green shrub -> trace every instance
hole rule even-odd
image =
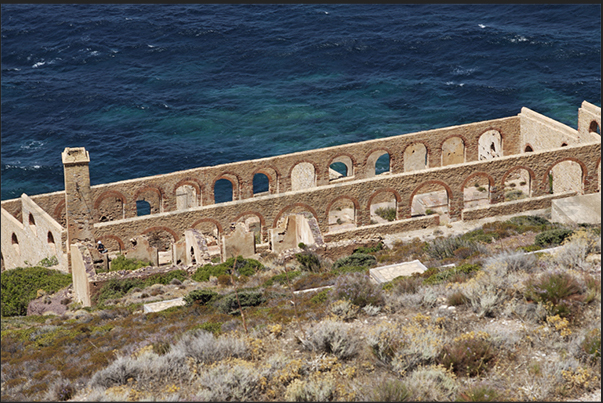
[[[534,244],[541,247],[552,246],[560,245],[563,241],[573,233],[573,231],[568,229],[555,229],[542,232],[535,237]]]
[[[489,339],[477,336],[473,337],[465,337],[461,336],[449,344],[444,346],[437,359],[438,363],[451,370],[457,375],[470,377],[479,375],[486,372],[495,359],[495,351]]]
[[[370,247],[360,247],[354,250],[352,254],[358,254],[356,253],[362,254],[366,254],[378,252],[378,251],[383,250],[383,246],[384,246],[382,242],[379,242],[376,246]]]
[[[587,333],[584,339],[581,344],[582,349],[592,358],[601,358],[601,329],[595,328]]]
[[[112,279],[103,285],[97,294],[93,298],[96,304],[100,304],[107,300],[112,299],[116,299],[121,298],[125,295],[132,289],[136,287],[142,288],[144,281],[140,279],[132,279]]]
[[[299,290],[315,288],[334,284],[335,280],[333,273],[308,273],[297,280],[291,287],[295,290]]]
[[[495,388],[485,384],[477,384],[469,386],[464,390],[459,393],[457,399],[454,401],[461,402],[481,402],[502,401],[500,392]]]
[[[524,294],[526,298],[539,302],[546,306],[553,315],[558,315],[561,317],[568,317],[571,313],[571,306],[583,300],[584,289],[576,279],[570,274],[562,272],[560,273],[549,273],[541,274],[537,279],[530,277],[526,282],[526,288]]]
[[[246,290],[238,291],[238,299],[242,307],[256,306],[261,304],[266,301],[266,299],[261,291]],[[239,314],[239,306],[235,292],[223,296],[223,297],[218,300],[217,306],[220,311],[227,314]]]
[[[377,261],[375,256],[367,254],[361,253],[355,253],[351,255],[343,258],[338,259],[333,265],[331,269],[334,270],[344,266],[363,267],[370,267],[376,265]]]
[[[401,276],[396,278],[391,281],[392,288],[396,294],[412,294],[416,293],[421,285],[423,284],[424,280],[421,276]]]
[[[310,302],[314,303],[315,304],[320,304],[325,303],[328,299],[328,290],[324,290],[319,292],[310,298]]]
[[[460,236],[456,236],[445,238],[438,238],[429,244],[427,251],[428,255],[433,258],[442,260],[443,259],[455,257],[455,251],[461,248],[465,248],[470,255],[476,253],[481,253],[485,251],[484,246],[478,243],[485,241],[480,237],[476,237],[475,233],[471,237],[467,238],[467,234]],[[484,231],[482,230],[477,230],[472,232],[473,234],[477,231]],[[491,238],[488,234],[488,239],[492,239]]]
[[[381,208],[376,209],[375,214],[388,221],[394,221],[396,218],[396,213],[397,213],[395,208],[385,208],[381,207]]]
[[[474,264],[463,264],[456,267],[454,267],[440,271],[432,275],[425,280],[424,279],[424,284],[430,284],[428,285],[438,284],[447,280],[451,278],[456,275],[469,275],[481,269],[480,265]]]
[[[210,321],[202,323],[196,326],[192,329],[190,330],[196,330],[198,329],[206,331],[216,336],[220,335],[222,333],[221,328],[223,322],[208,322]]]
[[[235,258],[231,257],[223,263],[217,265],[209,264],[199,267],[191,277],[194,280],[200,282],[209,280],[210,276],[218,277],[218,276],[227,274],[231,272],[235,263]],[[263,270],[264,266],[258,261],[254,259],[245,259],[240,256],[236,257],[236,265],[234,274],[240,276],[252,276],[257,272]]]
[[[372,390],[372,397],[371,401],[380,402],[400,402],[411,401],[411,392],[406,384],[400,380],[396,379],[391,379],[386,381],[382,381],[378,386]]]
[[[71,284],[72,280],[72,276],[56,270],[35,266],[37,267],[17,268],[2,272],[1,277],[1,316],[22,316],[27,314],[27,308],[30,301],[37,298],[37,290],[42,289],[48,293],[53,293]]]
[[[457,291],[448,296],[447,300],[447,304],[450,306],[457,306],[462,305],[470,301],[469,300],[461,291]]]
[[[152,262],[135,259],[130,259],[125,257],[125,255],[118,255],[117,257],[111,260],[110,265],[110,271],[131,270],[135,270],[139,268],[148,266],[152,266]]]
[[[267,287],[271,286],[276,282],[282,285],[288,284],[287,283],[287,276],[289,280],[289,281],[301,275],[303,273],[300,271],[291,271],[289,272],[281,273],[272,277],[264,282],[264,286]]]
[[[332,291],[333,299],[338,300],[344,299],[361,308],[367,305],[380,306],[384,304],[384,300],[381,288],[379,285],[373,283],[368,275],[360,273],[352,273],[346,275],[340,276],[335,283]]]
[[[204,289],[199,290],[194,290],[184,297],[184,299],[186,306],[190,306],[195,303],[199,303],[201,305],[205,305],[217,297],[219,293],[213,292],[215,291]]]
[[[319,272],[321,268],[321,263],[319,257],[314,252],[306,251],[302,253],[295,254],[295,257],[299,264],[300,264],[303,271],[315,272]]]

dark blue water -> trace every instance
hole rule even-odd
[[[91,155],[90,171],[92,185],[192,168],[263,157],[515,115],[525,106],[576,128],[578,108],[583,100],[601,106],[601,5],[201,5],[2,5],[2,141],[1,156],[2,200],[64,189],[61,153],[65,147],[85,147]]]

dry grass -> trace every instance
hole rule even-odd
[[[286,284],[263,285],[267,280],[284,271],[276,261],[264,272],[252,276],[238,289],[261,290],[266,300],[257,306],[244,307],[249,332],[244,329],[240,313],[222,313],[217,302],[172,308],[162,312],[143,314],[131,294],[108,306],[83,310],[70,317],[37,316],[2,318],[2,400],[48,400],[139,401],[143,400],[196,401],[431,401],[572,400],[600,388],[600,347],[601,325],[600,261],[588,257],[600,252],[600,237],[596,231],[575,230],[555,255],[527,255],[499,246],[513,245],[512,234],[505,237],[504,225],[493,226],[502,234],[495,243],[478,246],[479,256],[467,257],[462,243],[438,241],[442,249],[457,247],[447,259],[458,266],[472,259],[482,268],[462,279],[443,276],[440,283],[431,285],[418,276],[398,280],[376,294],[357,275],[340,278],[341,294],[327,292],[292,295]],[[429,244],[417,240],[373,253],[381,263],[428,258]],[[233,286],[185,281],[161,286],[166,295],[181,286],[210,288],[222,296],[233,291]],[[305,274],[294,280],[311,284],[336,281],[339,276]],[[131,292],[136,293],[152,292],[148,288]],[[381,297],[369,303],[375,294]]]

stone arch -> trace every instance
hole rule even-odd
[[[523,166],[516,166],[506,172],[502,178],[502,185],[504,201],[511,201],[532,197],[533,188],[532,183],[535,177],[534,171],[527,167]]]
[[[208,248],[211,250],[212,248],[217,249],[217,253],[220,253],[221,237],[223,233],[223,228],[221,224],[216,220],[211,218],[203,218],[196,221],[192,224],[191,228],[199,230],[204,236],[206,240]]]
[[[376,165],[378,160],[386,154],[389,158],[389,171],[380,173],[382,174],[391,173],[392,169],[394,154],[389,149],[385,148],[380,148],[371,151],[366,155],[364,164],[366,168],[366,177],[373,177],[377,175],[377,169]]]
[[[411,194],[409,204],[411,216],[428,215],[432,212],[442,215],[447,215],[449,211],[449,207],[450,201],[453,197],[451,188],[444,182],[437,180],[431,180],[423,183],[416,187]]]
[[[291,190],[294,191],[312,188],[317,186],[317,174],[319,171],[317,167],[313,162],[305,160],[297,162],[290,170],[289,175],[291,183]]]
[[[443,141],[441,145],[441,166],[453,165],[454,164],[460,164],[466,162],[466,140],[461,136],[456,135],[454,136],[450,136]]]
[[[589,126],[589,132],[594,133],[601,135],[599,123],[595,120],[592,120]]]
[[[54,212],[53,210],[53,215],[56,221],[64,228],[66,227],[66,223],[65,206],[65,202],[64,197],[55,207]]]
[[[429,162],[428,158],[429,154],[429,148],[425,143],[421,142],[414,142],[405,147],[403,152],[404,160],[404,172],[419,170],[425,169],[429,167]]]
[[[202,185],[196,179],[190,178],[184,178],[175,184],[172,194],[176,199],[176,209],[180,210],[200,206],[202,205]]]
[[[488,174],[484,172],[475,172],[467,177],[462,183],[461,190],[463,192],[464,208],[469,208],[487,205],[491,203],[491,189],[495,184],[494,179]]]
[[[326,211],[327,222],[329,226],[329,231],[339,230],[357,227],[358,221],[358,213],[360,209],[360,203],[354,198],[349,196],[343,195],[332,200],[327,206]]]
[[[247,227],[248,231],[254,232],[254,235],[256,243],[263,243],[267,234],[265,225],[265,219],[262,214],[254,211],[247,211],[238,215],[234,220],[234,222],[243,222]]]
[[[94,203],[95,222],[102,222],[116,220],[125,218],[126,197],[120,192],[111,190],[102,193],[97,197]]]
[[[269,194],[274,194],[279,193],[279,187],[280,175],[279,171],[275,167],[271,166],[267,166],[259,169],[253,172],[252,176],[254,179],[256,175],[261,174],[265,175],[268,180],[268,190]],[[256,193],[254,189],[254,196]]]
[[[165,252],[171,250],[172,244],[178,241],[179,237],[177,233],[171,229],[167,227],[161,226],[155,226],[146,229],[141,233],[149,238],[149,244],[157,248],[159,252]],[[160,233],[165,233],[166,232],[170,235],[168,236]]]
[[[232,201],[239,200],[240,196],[240,190],[241,178],[237,174],[230,172],[223,172],[214,179],[211,188],[211,193],[214,205],[216,203],[216,199],[215,194],[216,183],[221,180],[226,180],[230,182],[232,186],[232,194],[231,199]]]
[[[146,186],[139,189],[135,192],[134,197],[135,202],[140,200],[148,202],[150,205],[150,214],[154,214],[163,212],[163,208],[164,192],[160,188],[152,186]]]
[[[583,161],[570,157],[568,158],[560,159],[549,166],[543,179],[543,185],[548,188],[549,192],[554,194],[573,191],[580,195],[584,193],[584,180],[587,175],[587,168]]]
[[[47,244],[48,242],[49,247],[53,253],[56,253],[56,245],[54,237],[51,231],[48,231],[47,236]]]
[[[35,220],[34,216],[30,211],[28,219],[29,221],[29,226],[33,233],[37,235],[36,223]]]
[[[339,179],[343,177],[353,177],[355,174],[354,169],[355,161],[352,155],[345,153],[337,156],[331,159],[328,164],[329,168],[329,180],[335,180]],[[345,174],[339,172],[333,164],[342,164],[345,168]]]
[[[534,151],[532,146],[530,145],[532,144],[526,143],[526,145],[524,147],[524,153],[531,152],[533,152]]]
[[[489,160],[503,156],[503,140],[502,135],[499,130],[491,129],[486,131],[479,136],[478,143],[478,160]]]
[[[125,250],[125,245],[123,241],[118,237],[114,235],[104,235],[97,238],[97,240],[101,240],[101,241],[107,250],[112,251],[116,251],[120,252]]]
[[[367,211],[371,224],[376,223],[384,223],[390,221],[398,220],[398,206],[401,200],[400,194],[394,188],[382,188],[372,193],[367,203]]]
[[[11,236],[11,242],[13,247],[17,253],[18,254],[20,255],[20,249],[18,237],[17,237],[16,233],[13,232]]]
[[[294,203],[287,206],[280,210],[273,221],[272,228],[276,228],[279,221],[284,214],[289,212],[289,210],[299,210],[303,210],[300,212],[304,212],[305,210],[309,211],[318,222],[318,216],[315,210],[310,206],[304,203]],[[291,213],[296,213],[295,211]]]

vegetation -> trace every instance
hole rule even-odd
[[[29,302],[38,297],[38,290],[43,290],[48,294],[54,293],[72,283],[72,276],[61,272],[43,267],[35,266],[37,267],[18,268],[3,272],[1,276],[1,317],[12,316],[26,315]]]
[[[110,261],[110,271],[133,270],[135,270],[139,268],[148,266],[152,266],[152,263],[148,261],[133,259],[126,258],[125,255],[119,255]]]
[[[213,265],[215,264],[207,264],[198,268],[191,278],[194,280],[199,282],[204,281],[208,281],[211,276],[217,277],[226,274],[230,274],[235,263],[235,258],[229,258],[224,263]],[[236,266],[233,275],[242,276],[251,276],[260,271],[264,270],[264,266],[258,261],[254,259],[245,259],[240,256],[236,257]]]
[[[2,400],[37,401],[141,401],[146,400],[205,401],[569,401],[600,389],[601,369],[600,338],[600,260],[594,258],[600,251],[600,228],[563,228],[536,217],[527,216],[490,224],[459,237],[399,242],[388,248],[384,245],[359,248],[350,256],[325,255],[338,263],[329,268],[329,260],[317,250],[320,271],[305,270],[297,260],[289,263],[267,259],[256,264],[238,259],[234,272],[237,294],[229,281],[234,259],[222,265],[223,271],[212,284],[198,282],[184,271],[173,271],[146,279],[110,282],[98,291],[104,302],[88,309],[71,302],[65,315],[2,317]],[[420,259],[430,269],[378,286],[366,274],[370,266]],[[554,253],[523,254],[522,249],[541,232],[560,229],[573,229]],[[185,297],[186,304],[159,312],[142,313],[142,303],[133,301],[134,292],[171,299],[176,292]],[[293,294],[286,286],[288,277],[293,291],[331,285],[330,289]],[[6,293],[4,287],[11,272],[2,272],[3,311]],[[22,282],[11,279],[16,288],[29,289],[27,276]],[[208,280],[207,269],[194,273]]]
[[[388,221],[395,221],[397,212],[395,208],[388,208],[380,207],[375,210],[375,214]]]

